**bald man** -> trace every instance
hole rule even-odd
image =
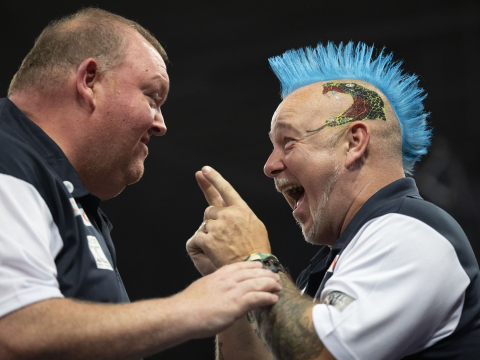
[[[141,179],[151,135],[162,136],[167,131],[161,109],[169,90],[166,53],[157,40],[137,23],[99,9],[86,9],[47,25],[11,82],[8,98],[0,101],[0,359],[139,359],[191,339],[211,336],[224,329],[256,307],[275,303],[279,297],[271,293],[280,290],[278,275],[263,270],[260,264],[234,264],[195,282],[180,293],[168,298],[141,301],[130,304],[117,267],[113,242],[110,236],[111,224],[99,207],[99,202],[118,195],[125,187]]]
[[[411,176],[414,163],[426,152],[430,142],[430,133],[422,103],[425,96],[414,75],[405,75],[391,56],[382,52],[374,59],[374,48],[361,44],[329,45],[291,51],[269,61],[281,82],[283,100],[273,116],[270,134],[273,150],[265,166],[265,174],[274,179],[277,190],[282,193],[289,204],[306,240],[322,247],[294,284],[277,258],[272,254],[266,229],[231,186],[213,169],[206,167],[196,176],[210,206],[205,211],[204,224],[186,244],[190,254],[203,276],[226,264],[257,261],[280,276],[282,288],[276,305],[261,308],[218,335],[218,359],[269,359],[284,360],[342,359],[477,359],[480,352],[480,281],[478,265],[467,238],[456,221],[439,208],[421,198]]]

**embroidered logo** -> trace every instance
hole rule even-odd
[[[69,199],[75,216],[79,216],[80,215],[78,206],[75,200],[73,199],[75,198],[71,198]]]
[[[336,255],[336,256],[328,269],[327,272],[333,272],[334,269],[336,265],[337,261],[339,257],[339,255]]]
[[[73,184],[69,181],[65,181],[63,182],[66,188],[69,192],[70,193],[72,193],[74,189],[74,188]]]
[[[79,209],[79,215],[81,215],[81,217],[85,226],[92,226],[92,225],[85,212],[84,209],[80,208]]]
[[[96,262],[98,270],[99,269],[113,270],[113,269],[101,247],[96,237],[88,235],[87,236],[88,244],[91,251]]]
[[[328,294],[324,301],[325,305],[330,305],[334,307],[339,311],[341,312],[351,303],[355,300],[355,299],[346,294],[343,293],[338,291],[333,291]]]
[[[82,219],[85,226],[93,226],[87,216],[83,208],[79,208],[74,198],[71,198],[69,199],[72,206],[73,211],[75,216],[81,216]]]

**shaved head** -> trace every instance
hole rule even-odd
[[[334,146],[342,133],[347,129],[346,125],[354,121],[366,121],[372,133],[372,145],[378,152],[379,156],[401,161],[402,155],[402,141],[400,124],[390,103],[385,95],[374,86],[364,81],[353,79],[342,79],[315,83],[301,88],[291,93],[278,108],[275,114],[279,113],[285,106],[293,108],[287,111],[294,111],[293,107],[301,107],[303,113],[308,115],[311,119],[309,126],[306,130],[305,136],[312,136],[321,131],[325,133],[321,136],[330,138],[330,145]],[[350,92],[340,90],[344,88],[357,90]],[[278,118],[274,115],[272,123]],[[280,121],[278,126],[284,126]]]

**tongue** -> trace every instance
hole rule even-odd
[[[302,194],[298,200],[296,202],[294,209],[294,211],[297,209],[301,201],[303,200],[304,194]]]

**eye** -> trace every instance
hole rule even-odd
[[[157,105],[161,99],[161,98],[158,93],[154,93],[149,95],[148,94],[149,99],[152,106],[157,106]]]
[[[285,147],[290,143],[294,141],[294,139],[289,137],[284,137],[283,139],[283,143]]]

